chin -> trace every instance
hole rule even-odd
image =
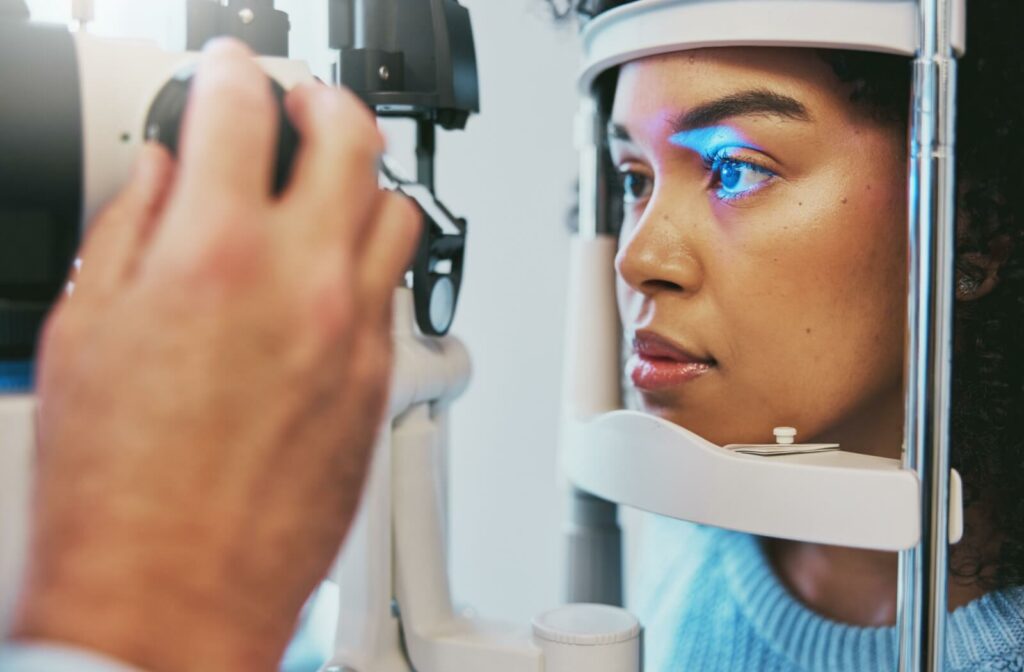
[[[678,399],[668,399],[662,394],[657,395],[643,394],[638,396],[638,410],[673,423],[719,445],[737,442],[730,437],[726,437],[721,430],[728,425],[720,420],[723,416],[722,409],[707,409],[692,403],[685,403]]]
[[[742,417],[742,404],[687,402],[679,398],[670,398],[663,393],[655,395],[645,393],[636,395],[636,409],[680,426],[719,446],[736,443],[751,443],[774,442],[772,431],[774,427],[785,425],[786,423],[751,416]]]

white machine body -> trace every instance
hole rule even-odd
[[[467,351],[456,338],[427,338],[416,332],[412,296],[408,290],[399,290],[396,303],[394,340],[396,354],[389,417],[377,447],[361,507],[332,576],[340,588],[341,611],[338,626],[336,652],[326,669],[378,672],[450,672],[478,670],[493,672],[640,672],[640,624],[626,611],[603,605],[571,605],[537,617],[532,634],[527,626],[486,621],[458,614],[452,604],[448,575],[447,454],[447,419],[449,406],[463,393],[469,383],[471,366]]]
[[[32,480],[31,476],[33,460],[35,404],[34,397],[27,395],[0,396],[0,640],[6,632],[18,589],[18,580],[24,564],[28,537],[29,503]]]
[[[675,424],[636,411],[619,411],[600,416],[581,428],[581,440],[567,446],[564,464],[578,486],[607,500],[681,519],[761,535],[825,544],[895,551],[911,548],[920,540],[919,481],[912,471],[902,468],[900,461],[839,450],[789,451],[784,454],[744,454],[733,448],[718,446]],[[953,471],[950,508],[950,540],[955,543],[963,534],[960,476]]]
[[[641,626],[636,618],[623,610],[605,605],[585,604],[575,604],[550,611],[534,619],[533,626],[534,641],[545,653],[547,671],[594,670],[631,670],[641,656]]]
[[[139,148],[146,140],[146,118],[157,94],[167,81],[196,63],[201,55],[196,52],[169,52],[150,42],[102,38],[78,32],[75,37],[81,86],[83,137],[84,141],[84,221],[88,223],[128,179]],[[260,58],[259,62],[266,72],[286,90],[298,84],[314,80],[311,70],[305,62],[280,58]],[[247,114],[247,110],[238,110],[239,115]]]

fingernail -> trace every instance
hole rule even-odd
[[[307,86],[307,91],[310,101],[319,108],[326,108],[335,104],[334,96],[336,95],[332,88],[315,86],[311,84]]]

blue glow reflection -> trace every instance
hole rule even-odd
[[[729,126],[714,126],[677,132],[669,137],[669,143],[690,150],[704,157],[713,157],[722,150],[728,148],[744,148],[761,151],[759,147],[751,143],[740,133],[735,129]]]
[[[669,137],[671,144],[687,149],[699,155],[712,177],[712,183],[718,187],[715,193],[719,199],[725,201],[734,200],[753,192],[776,174],[763,166],[729,155],[736,150],[745,149],[758,152],[763,151],[730,126],[713,126],[678,132]]]

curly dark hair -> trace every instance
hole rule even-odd
[[[1024,59],[1019,45],[1018,28],[1024,24],[1024,3],[1019,0],[973,0],[969,5],[968,51],[959,63],[957,174],[959,178],[957,276],[971,284],[998,281],[992,290],[977,300],[956,302],[952,416],[952,464],[961,473],[965,486],[965,505],[981,512],[989,529],[968,531],[965,541],[956,548],[951,562],[955,576],[975,582],[990,590],[1024,584],[1024,352],[1024,254],[1012,254],[1024,246]],[[908,124],[911,65],[905,57],[843,50],[817,50],[841,81],[853,85],[852,100],[881,123]],[[635,0],[546,0],[558,19],[577,15],[585,20]],[[608,103],[614,94],[615,72],[597,83]]]

